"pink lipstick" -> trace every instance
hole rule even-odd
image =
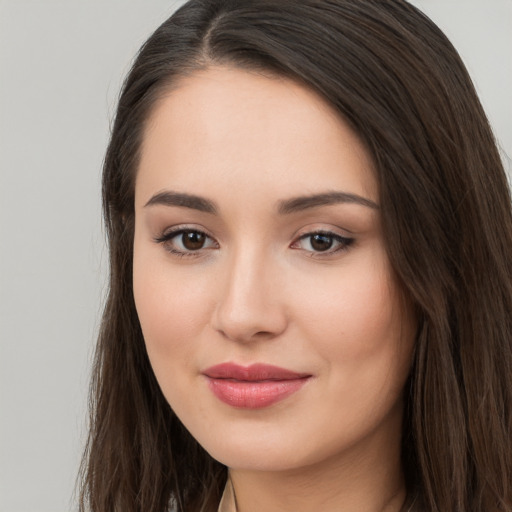
[[[234,363],[223,363],[207,369],[202,373],[207,377],[209,387],[216,397],[225,403],[234,407],[251,409],[264,408],[284,399],[299,390],[311,378],[310,374],[300,373],[270,365],[258,363],[247,367],[241,366]]]

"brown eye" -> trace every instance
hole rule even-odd
[[[206,240],[206,234],[196,231],[184,231],[182,234],[181,241],[184,248],[191,251],[199,250],[203,248]]]
[[[332,255],[341,251],[346,250],[353,244],[355,238],[348,238],[333,232],[329,232],[316,232],[308,233],[300,237],[297,241],[292,244],[292,248],[296,249],[300,249],[308,253],[312,256],[316,254],[319,258],[322,252],[325,256]]]
[[[205,233],[199,230],[191,229],[179,229],[179,228],[166,233],[161,236],[154,239],[156,243],[162,244],[165,250],[172,254],[182,257],[188,256],[192,257],[203,255],[206,250],[220,248],[215,240]]]
[[[326,234],[313,234],[310,239],[310,243],[313,250],[320,252],[329,250],[332,246],[334,242],[333,237]]]

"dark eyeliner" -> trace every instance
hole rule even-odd
[[[339,243],[339,247],[333,250],[329,249],[324,251],[313,251],[306,250],[309,254],[310,257],[318,258],[330,256],[339,252],[345,251],[349,249],[353,244],[355,242],[355,238],[345,237],[334,232],[321,230],[318,230],[306,233],[298,238],[298,240],[303,240],[307,239],[316,235],[320,235],[328,237],[334,240]]]
[[[154,242],[163,246],[166,251],[174,256],[192,258],[201,256],[206,248],[202,248],[197,250],[180,250],[173,247],[170,242],[174,239],[185,233],[190,232],[198,233],[202,234],[209,239],[213,240],[214,239],[203,230],[195,228],[183,226],[179,226],[165,231],[160,235],[153,238]]]

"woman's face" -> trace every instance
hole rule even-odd
[[[150,360],[165,398],[190,432],[213,457],[232,468],[270,470],[298,468],[356,454],[360,457],[399,444],[402,407],[401,394],[410,366],[414,328],[412,316],[405,311],[384,247],[376,183],[368,154],[356,136],[318,95],[291,81],[224,67],[214,67],[183,79],[155,108],[147,126],[136,183],[135,205],[134,296]]]

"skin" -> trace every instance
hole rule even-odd
[[[373,165],[364,147],[346,123],[317,94],[289,80],[226,67],[212,67],[184,78],[155,106],[146,128],[135,188],[134,296],[150,360],[166,399],[197,441],[216,459],[229,467],[240,512],[273,511],[398,511],[405,497],[400,462],[402,392],[411,364],[415,321],[402,300],[385,251]],[[244,366],[263,362],[311,375],[304,387],[286,399],[262,409],[239,409],[223,403],[212,393],[202,372],[209,366],[232,361]],[[283,213],[278,206],[294,197],[338,191],[368,200],[364,204],[342,201]],[[216,214],[187,206],[161,204],[151,199],[165,191],[193,194],[215,203]],[[205,233],[205,245],[197,250],[186,250],[181,236],[168,233],[183,227]],[[309,234],[321,230],[332,247],[320,252]]]

